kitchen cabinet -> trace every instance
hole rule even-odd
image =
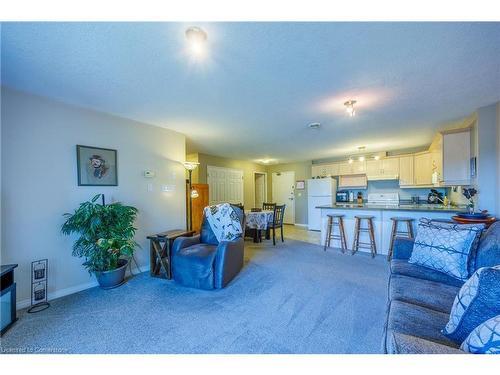
[[[407,155],[399,157],[399,186],[410,186],[414,185],[414,155]]]
[[[313,177],[322,176],[320,177],[333,176],[338,176],[339,174],[339,163],[333,163],[329,164],[323,164],[313,165],[311,171],[312,178]]]
[[[338,163],[338,175],[342,176],[343,175],[364,174],[366,173],[366,162],[364,161],[353,161],[351,164],[348,161],[344,162]]]
[[[365,175],[357,175],[351,174],[353,175],[344,175],[339,177],[339,183],[338,188],[340,189],[353,188],[366,189],[367,187],[367,176]]]
[[[352,167],[350,163],[346,161],[347,162],[343,162],[339,163],[339,175],[347,175],[352,174]]]
[[[370,160],[366,161],[366,174],[369,180],[383,180],[398,179],[399,171],[400,168],[399,163],[399,158],[390,157],[392,158],[388,158],[377,160]]]
[[[432,155],[429,151],[415,154],[414,159],[414,184],[418,186],[419,185],[432,185],[432,171],[433,173],[432,164]]]
[[[470,185],[471,181],[470,172],[471,174],[470,167],[471,149],[470,145],[471,141],[470,128],[447,132],[443,132],[442,151],[442,185]]]

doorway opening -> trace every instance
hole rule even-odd
[[[262,208],[264,202],[267,202],[267,172],[258,172],[254,171],[254,208]]]

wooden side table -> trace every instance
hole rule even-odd
[[[492,224],[497,221],[497,218],[493,217],[488,217],[484,219],[472,219],[464,218],[457,216],[453,216],[451,219],[457,223],[462,224],[478,224],[482,223],[485,224],[486,228],[487,228]]]
[[[177,229],[163,232],[146,237],[150,240],[150,275],[154,277],[161,277],[161,268],[163,268],[166,279],[172,279],[171,256],[171,250],[174,240],[179,237],[191,237],[196,232]]]

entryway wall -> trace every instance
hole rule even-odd
[[[199,153],[190,153],[186,155],[187,160],[192,161],[196,161],[200,163],[198,167],[193,173],[193,183],[207,183],[207,167],[211,166],[227,168],[243,171],[243,202],[246,210],[252,208],[254,204],[254,172],[267,172],[265,164],[263,165],[247,161],[237,160]],[[268,190],[270,185],[268,180]]]

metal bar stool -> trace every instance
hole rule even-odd
[[[392,227],[391,238],[390,243],[387,260],[390,261],[393,254],[393,250],[394,240],[396,236],[401,236],[406,237],[412,239],[414,238],[412,223],[414,220],[413,218],[405,217],[392,217],[389,219],[393,221]],[[406,231],[398,231],[398,223],[400,222],[406,223]]]
[[[355,218],[354,241],[353,240],[352,255],[353,255],[357,252],[359,248],[363,248],[370,249],[372,258],[377,254],[374,232],[373,222],[374,216],[366,215],[356,215]],[[370,241],[369,243],[361,242],[359,241],[360,233],[362,232],[367,232],[369,235]],[[365,228],[362,227],[363,220],[366,220],[368,226]]]
[[[347,248],[345,232],[343,219],[344,215],[340,214],[328,214],[327,216],[328,218],[326,236],[325,240],[324,251],[326,251],[327,247],[330,247],[331,239],[339,240],[340,242],[342,253],[344,253]],[[339,234],[334,234],[334,227],[339,227]]]

